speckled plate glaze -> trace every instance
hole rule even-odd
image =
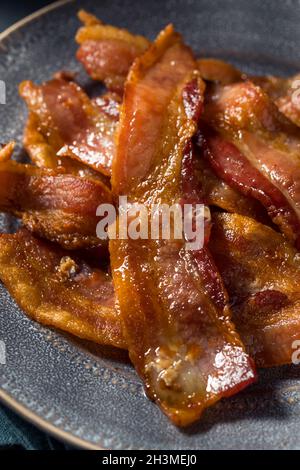
[[[4,288],[0,284],[0,339],[6,343],[6,365],[0,365],[0,396],[2,400],[26,418],[57,437],[82,448],[128,449],[300,449],[300,367],[285,367],[260,372],[260,382],[233,398],[225,400],[208,410],[198,424],[186,430],[177,430],[145,396],[142,385],[128,361],[126,354],[82,342],[56,331],[45,328],[29,320],[17,306]],[[173,22],[185,36],[186,40],[199,54],[225,58],[246,70],[257,73],[292,74],[300,69],[300,1],[254,0],[165,0],[103,0],[61,3],[19,24],[0,36],[0,78],[7,83],[7,105],[0,105],[0,142],[17,139],[20,144],[26,109],[17,93],[18,83],[26,78],[41,81],[47,79],[56,71],[63,68],[80,72],[81,82],[90,83],[75,60],[76,45],[73,38],[78,25],[75,12],[81,7],[91,10],[106,22],[127,27],[134,32],[153,38],[166,23]],[[14,228],[14,220],[2,216],[0,228],[3,232]],[[22,157],[21,147],[17,152]]]

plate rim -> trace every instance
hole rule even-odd
[[[81,448],[89,450],[109,450],[104,448],[97,446],[66,431],[60,429],[35,413],[30,410],[16,399],[12,397],[1,388],[0,391],[0,402],[16,413],[21,417],[41,430],[62,441],[78,448]],[[74,1],[75,0],[59,0],[57,1],[37,10],[31,14],[26,16],[13,24],[0,33],[0,47],[3,40],[29,23],[54,10]]]
[[[12,33],[43,15],[64,5],[72,2],[75,0],[58,0],[53,3],[51,3],[39,9],[17,21],[0,33],[0,43]]]
[[[45,432],[55,438],[66,443],[78,448],[89,450],[109,450],[93,444],[74,435],[58,428],[54,425],[50,423],[32,411],[31,411],[24,405],[14,398],[13,398],[2,389],[0,389],[0,402],[16,413],[28,422],[34,425],[41,430]]]

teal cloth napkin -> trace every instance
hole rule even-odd
[[[68,447],[42,432],[32,425],[22,419],[13,412],[5,407],[0,405],[0,448],[18,448],[26,450],[67,450]]]

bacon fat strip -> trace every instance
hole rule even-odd
[[[124,334],[131,359],[143,381],[149,397],[156,401],[173,422],[181,426],[189,424],[198,419],[204,409],[222,397],[235,393],[253,381],[256,377],[252,364],[230,320],[230,314],[221,279],[206,248],[198,250],[194,253],[186,251],[184,240],[117,240],[110,240],[111,265]],[[197,128],[197,123],[203,104],[203,83],[195,71],[196,63],[189,49],[185,45],[170,25],[159,36],[152,47],[134,63],[125,87],[125,97],[122,109],[116,157],[113,168],[112,183],[116,196],[126,194],[130,202],[137,201],[149,207],[152,202],[170,204],[181,201],[185,193],[181,188],[181,165],[191,139]],[[194,190],[191,195],[194,201]]]
[[[291,363],[295,350],[294,341],[300,341],[300,257],[298,252],[286,241],[282,235],[250,218],[234,214],[213,214],[212,234],[209,246],[229,294],[233,312],[233,320],[249,352],[258,366],[264,367]]]

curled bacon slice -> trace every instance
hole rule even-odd
[[[208,133],[208,137],[201,140],[205,148],[204,152],[217,174],[227,182],[245,194],[249,194],[258,199],[266,208],[273,220],[287,237],[299,246],[300,226],[300,130],[285,118],[262,90],[250,82],[244,82],[236,84],[218,88],[208,101],[205,114],[205,121],[222,135]]]
[[[298,126],[300,126],[300,74],[287,79],[285,78],[271,76],[265,77],[254,77],[253,81],[264,89],[265,91],[275,103],[283,114]]]
[[[86,172],[86,168],[82,164],[87,165],[93,169],[109,176],[111,172],[111,164],[115,149],[114,139],[118,118],[118,98],[110,94],[93,101],[85,93],[75,82],[59,77],[38,86],[29,81],[23,82],[20,87],[20,93],[26,102],[30,111],[29,118],[24,137],[24,145],[32,159],[38,166],[54,168],[58,166],[64,166],[68,172]],[[69,159],[61,157],[70,157],[76,160],[75,162]]]
[[[90,76],[95,80],[104,81],[105,85],[110,89],[118,92],[122,92],[124,83],[130,67],[135,59],[145,51],[149,45],[149,41],[144,37],[132,34],[126,30],[103,24],[100,20],[82,10],[79,13],[79,18],[84,24],[77,33],[76,40],[80,46],[77,52],[77,58],[83,65]]]
[[[96,227],[97,223],[96,210],[99,204],[112,201],[111,193],[104,184],[94,179],[56,172],[52,170],[42,169],[29,165],[20,164],[14,161],[5,161],[0,163],[0,211],[11,213],[22,218],[23,223],[28,229],[45,238],[57,242],[66,248],[72,249],[82,247],[98,246],[101,242],[96,235]]]
[[[115,302],[113,286],[110,277],[103,271],[91,267],[74,254],[61,249],[54,245],[36,238],[26,230],[22,229],[14,235],[0,234],[0,278],[19,305],[32,319],[46,325],[55,327],[85,339],[99,343],[124,348],[125,344],[122,336],[120,320],[114,306]]]
[[[243,80],[246,76],[243,74],[233,66],[230,64],[221,60],[210,58],[204,58],[197,61],[198,65],[198,69],[201,76],[204,80],[216,82],[222,85],[226,85]]]
[[[250,360],[230,320],[230,314],[221,279],[206,247],[193,253],[186,251],[184,240],[127,240],[117,239],[110,241],[111,263],[118,304],[120,310],[124,334],[132,362],[143,379],[147,393],[177,425],[186,425],[196,420],[205,408],[221,398],[236,392],[252,382],[255,376]],[[116,157],[113,164],[112,184],[116,195],[127,194],[129,202],[137,201],[149,207],[154,202],[172,204],[186,198],[189,191],[191,200],[195,201],[195,188],[188,190],[190,179],[183,184],[181,177],[182,162],[186,152],[190,150],[190,140],[195,132],[203,101],[203,83],[195,70],[196,64],[189,49],[183,45],[181,38],[170,25],[163,31],[150,49],[134,63],[125,87],[125,100],[122,110]]]
[[[230,64],[221,60],[210,58],[198,59],[198,68],[203,79],[209,81],[215,82],[221,85],[227,85],[250,79],[255,84],[262,88],[285,116],[298,126],[300,126],[300,74],[287,78],[272,76],[251,76],[241,72]]]
[[[213,214],[213,222],[212,235],[209,245],[230,297],[234,314],[233,320],[249,352],[259,366],[270,366],[291,363],[294,350],[293,342],[300,339],[300,260],[299,253],[286,241],[282,235],[252,219],[235,214]]]

